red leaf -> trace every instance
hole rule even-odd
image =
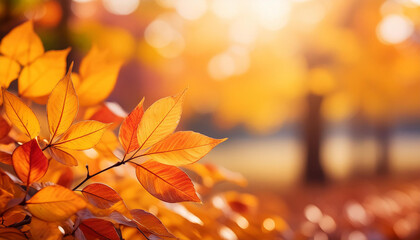
[[[187,174],[176,167],[167,165],[152,161],[149,161],[142,164],[136,164],[136,174],[139,181],[148,192],[157,198],[163,201],[172,203],[175,202],[189,201],[200,202],[200,200],[196,194],[193,184]]]
[[[139,148],[139,146],[137,138],[137,130],[140,122],[144,113],[143,105],[144,99],[144,97],[142,100],[137,106],[124,120],[120,128],[119,134],[119,138],[122,145],[126,152],[127,153],[128,153]]]
[[[94,183],[87,186],[82,190],[82,194],[87,198],[90,203],[99,208],[105,209],[110,207],[116,203],[123,200],[115,190],[114,190],[110,187],[104,184],[100,183]]]
[[[140,209],[135,209],[130,211],[131,215],[133,216],[133,220],[137,225],[141,231],[146,232],[150,232],[150,233],[158,236],[174,238],[174,237],[166,228],[158,218],[152,214]]]
[[[119,240],[120,238],[115,229],[114,225],[110,222],[105,220],[93,218],[91,218],[81,222],[79,226],[87,240]]]
[[[89,119],[99,121],[105,123],[113,123],[113,126],[116,126],[123,121],[124,117],[125,116],[120,116],[123,115],[117,112],[122,111],[120,106],[114,103],[103,103]]]
[[[25,184],[29,185],[34,182],[42,178],[45,174],[48,168],[48,160],[43,153],[35,139],[32,140],[20,146],[15,149],[12,155],[12,161],[14,169],[17,175]]]

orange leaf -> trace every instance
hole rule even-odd
[[[86,201],[81,197],[70,190],[64,187],[57,185],[52,186],[48,186],[42,189],[35,194],[31,199],[27,201],[27,206],[30,212],[36,217],[41,219],[45,221],[62,221],[67,219],[73,215],[78,211],[85,208],[87,205]]]
[[[0,152],[0,162],[5,164],[12,165],[12,155],[9,153],[4,152]]]
[[[30,227],[30,231],[32,239],[53,240],[62,239],[63,235],[58,227],[60,226],[58,222],[46,222],[35,217],[32,217],[31,222],[29,225]]]
[[[51,147],[50,150],[51,157],[57,161],[65,165],[70,166],[76,166],[78,165],[78,161],[69,153],[60,149],[53,147]]]
[[[44,49],[42,43],[40,39],[33,29],[33,21],[28,21],[16,27],[5,36],[2,40],[0,46],[0,52],[5,55],[20,62],[20,64],[25,65],[31,62],[35,59],[40,56],[44,53]]]
[[[119,139],[126,153],[128,153],[139,148],[140,147],[138,143],[137,136],[137,130],[140,122],[144,113],[143,105],[144,99],[144,97],[141,101],[131,113],[126,117],[121,125],[119,133]]]
[[[137,137],[140,149],[144,149],[149,147],[153,145],[169,135],[175,130],[179,122],[181,116],[182,110],[182,104],[184,100],[185,91],[180,94],[180,95],[172,97],[168,97],[161,99],[157,101],[148,108],[145,112],[141,120],[138,128]]]
[[[156,144],[147,151],[144,155],[148,156],[154,160],[165,164],[178,166],[180,165],[184,165],[196,162],[204,156],[217,145],[227,139],[214,139],[198,133],[190,131],[181,131],[173,134],[168,137],[162,141]]]
[[[39,122],[37,118],[31,109],[22,102],[19,98],[5,90],[3,90],[4,106],[6,114],[14,126],[24,133],[30,138],[34,138],[39,135],[40,130],[40,126]]]
[[[43,153],[35,139],[34,139],[20,146],[15,149],[12,155],[12,160],[14,169],[18,177],[27,185],[37,181],[43,177],[48,169],[48,160]]]
[[[51,143],[54,138],[60,135],[66,131],[70,127],[76,116],[78,111],[78,101],[76,93],[71,78],[72,64],[64,78],[60,80],[51,93],[48,99],[47,106],[47,112],[49,128],[51,136]]]
[[[2,189],[10,193],[16,197],[16,195],[18,195],[21,188],[16,186],[14,182],[11,180],[9,176],[0,169],[0,189]]]
[[[131,215],[133,216],[133,220],[138,226],[140,230],[152,233],[153,234],[158,236],[165,237],[174,238],[174,237],[166,228],[158,218],[152,214],[140,209],[135,209],[130,211]]]
[[[105,123],[112,123],[112,127],[116,126],[123,121],[125,114],[125,113],[118,104],[111,102],[107,102],[103,104],[89,117],[89,120],[94,120],[99,121]]]
[[[1,139],[7,136],[11,129],[11,127],[7,121],[2,117],[0,115],[0,139]]]
[[[18,84],[19,94],[23,96],[28,98],[35,99],[50,94],[53,89],[59,81],[65,74],[66,68],[66,59],[70,49],[63,50],[52,50],[47,52],[43,55],[38,58],[33,62],[29,65],[25,66],[22,70],[18,80]]]
[[[66,148],[76,150],[83,150],[91,148],[95,146],[100,140],[102,136],[107,129],[108,125],[97,121],[89,120],[85,120],[87,121],[82,121],[75,124],[70,127],[66,133],[55,143],[52,145],[61,148]]]
[[[0,239],[3,240],[27,240],[27,238],[22,232],[15,228],[0,228]]]
[[[0,56],[0,86],[4,88],[8,88],[10,84],[13,80],[17,79],[20,71],[20,67],[18,63],[12,59],[8,58],[9,57]]]
[[[154,196],[159,199],[166,202],[176,202],[189,201],[200,202],[200,200],[196,194],[193,184],[187,174],[176,167],[167,165],[152,161],[149,161],[142,164],[136,164],[136,175],[139,181],[146,190]]]
[[[91,218],[82,221],[79,226],[87,240],[111,240],[116,239],[114,240],[119,240],[120,238],[115,229],[114,225],[110,222],[105,220],[93,218]]]
[[[86,197],[91,204],[101,209],[106,209],[111,208],[129,217],[129,211],[125,204],[123,200],[115,190],[108,186],[104,184],[100,183],[94,183],[87,186],[82,190],[82,194]]]
[[[123,200],[115,190],[108,186],[104,184],[100,183],[94,183],[87,186],[82,190],[82,194],[87,198],[90,203],[99,208],[104,209],[109,208],[116,203]]]

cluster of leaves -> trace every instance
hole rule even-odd
[[[86,182],[100,174],[124,165],[135,168],[137,179],[150,194],[163,201],[171,203],[188,201],[201,202],[188,175],[178,167],[196,162],[225,139],[215,139],[190,131],[174,132],[180,120],[185,91],[176,96],[160,99],[144,110],[143,99],[131,113],[122,117],[107,105],[102,103],[113,89],[121,63],[112,59],[94,47],[82,61],[78,74],[72,72],[72,64],[65,75],[66,59],[69,49],[44,52],[42,42],[33,30],[33,24],[29,21],[17,27],[2,39],[0,46],[0,81],[4,114],[0,119],[1,163],[4,169],[0,171],[0,234],[2,239],[108,239],[122,239],[121,226],[134,229],[144,237],[164,239],[174,237],[153,214],[140,209],[129,209],[120,195],[109,186],[102,183],[92,183],[79,190]],[[92,151],[102,156],[113,155],[114,163],[92,173],[93,161],[86,165],[87,175],[74,183],[71,169],[79,165],[81,153]],[[45,103],[49,131],[43,130],[35,112],[27,105],[33,101],[41,104]],[[18,79],[19,97],[6,90],[14,79]],[[57,171],[60,175],[53,177],[58,165],[64,166],[65,171]],[[117,139],[113,131],[121,123]]]

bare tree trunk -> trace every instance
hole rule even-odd
[[[384,176],[389,174],[390,172],[390,158],[389,154],[391,133],[390,130],[389,125],[388,125],[384,123],[380,123],[374,127],[375,131],[375,136],[377,141],[379,145],[379,150],[378,161],[376,169],[376,174],[380,176]]]
[[[321,165],[321,144],[323,129],[323,121],[321,115],[321,104],[324,97],[310,93],[307,97],[307,113],[304,120],[304,136],[306,151],[306,162],[305,181],[308,183],[321,183],[325,182],[325,175],[323,169]]]

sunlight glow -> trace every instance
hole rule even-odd
[[[239,12],[239,8],[238,7],[240,6],[241,0],[214,0],[211,5],[211,9],[215,15],[222,19],[232,19],[237,16]]]
[[[318,223],[322,218],[323,216],[321,211],[317,206],[310,204],[305,207],[304,213],[306,218],[310,221],[314,223]]]
[[[408,39],[412,35],[414,31],[414,27],[413,23],[409,19],[402,15],[391,14],[385,17],[380,23],[377,28],[377,34],[380,40],[388,44],[397,44],[402,42]]]
[[[175,8],[179,15],[188,20],[194,20],[198,19],[207,12],[207,1],[205,0],[179,0],[175,2]]]
[[[166,46],[174,39],[175,31],[170,24],[165,21],[160,19],[157,19],[150,23],[145,30],[144,36],[147,43],[156,48],[161,48]]]
[[[235,71],[235,64],[234,59],[230,55],[226,53],[222,53],[222,54],[217,55],[211,59],[208,65],[208,71],[211,77],[215,79],[216,80],[221,80],[229,77],[233,75]]]
[[[140,2],[140,0],[102,0],[104,8],[111,13],[117,15],[128,15],[134,12],[137,8]]]
[[[219,233],[220,237],[225,240],[236,240],[239,238],[236,235],[230,228],[224,226],[220,228]]]
[[[265,29],[274,31],[279,30],[284,27],[287,23],[289,19],[291,10],[291,2],[287,0],[277,1],[279,0],[267,0],[263,1],[259,0],[255,0],[253,3],[253,9],[258,17],[259,23]]]
[[[276,225],[275,226],[275,221],[271,218],[266,218],[263,222],[263,226],[267,231],[271,231],[275,229]]]
[[[229,37],[232,42],[246,45],[250,45],[256,41],[258,33],[258,26],[252,19],[248,18],[246,19],[239,19],[233,22],[230,26],[229,33]]]

